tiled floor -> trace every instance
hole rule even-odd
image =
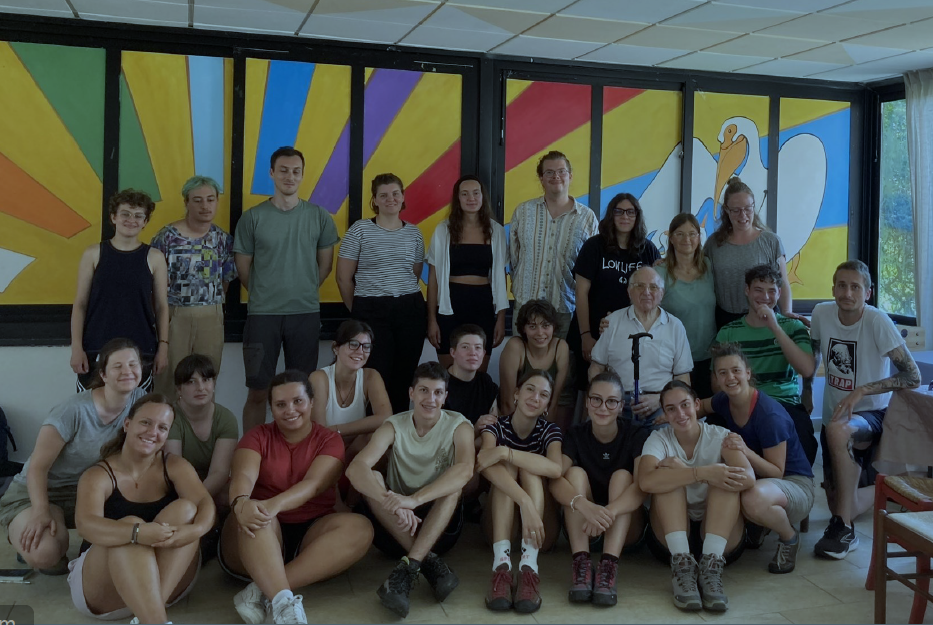
[[[493,613],[484,608],[483,599],[491,573],[491,550],[485,543],[478,525],[468,524],[458,546],[445,558],[461,579],[460,587],[442,604],[435,602],[424,580],[412,593],[412,608],[406,623],[669,623],[872,623],[874,594],[863,589],[872,547],[870,515],[865,515],[856,522],[861,547],[842,562],[817,559],[811,550],[830,518],[821,492],[811,516],[811,531],[805,535],[795,572],[781,576],[768,574],[767,565],[773,555],[775,537],[770,536],[761,551],[747,551],[740,560],[726,569],[724,579],[731,609],[725,614],[681,612],[671,604],[670,572],[644,549],[623,559],[619,576],[619,605],[610,609],[571,605],[567,600],[570,561],[569,546],[563,537],[553,552],[540,557],[543,605],[537,614]],[[379,623],[397,620],[379,605],[375,592],[394,564],[374,550],[344,576],[301,590],[309,623]],[[240,623],[231,599],[243,584],[224,575],[214,559],[204,567],[194,593],[168,612],[175,623]],[[0,604],[27,604],[35,609],[36,623],[73,623],[100,622],[80,616],[73,608],[65,578],[34,575],[30,585],[0,584]],[[905,623],[912,597],[901,584],[889,583],[888,623]],[[16,567],[12,548],[4,541],[0,551],[0,567]],[[913,560],[898,560],[899,569],[906,570]],[[933,609],[929,609],[925,623],[933,623]],[[72,543],[75,556],[79,542],[73,533]]]

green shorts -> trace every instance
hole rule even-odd
[[[32,505],[26,483],[14,480],[0,500],[0,528],[8,531],[9,525],[18,514]],[[58,506],[63,511],[67,527],[71,529],[75,528],[75,511],[77,490],[76,486],[48,488],[48,499],[50,504]]]

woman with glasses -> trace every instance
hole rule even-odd
[[[509,306],[506,284],[506,266],[509,262],[505,232],[502,226],[494,221],[486,188],[475,175],[465,175],[454,184],[449,216],[437,226],[432,236],[427,258],[429,265],[428,296],[428,339],[437,351],[439,361],[445,368],[452,365],[450,337],[453,330],[465,324],[474,324],[483,329],[486,339],[482,371],[486,370],[492,350],[502,342],[505,336],[505,313]]]
[[[637,199],[631,193],[619,193],[608,203],[606,212],[598,226],[598,234],[588,239],[583,245],[575,263],[574,269],[577,310],[575,314],[577,325],[569,334],[570,348],[584,360],[578,360],[578,371],[585,371],[593,348],[600,335],[599,323],[608,313],[630,306],[630,300],[627,287],[630,276],[640,267],[653,265],[660,257],[657,247],[647,239],[647,230],[642,209]],[[585,388],[585,377],[581,375],[580,380]]]
[[[779,237],[767,228],[756,212],[755,199],[750,188],[737,177],[733,177],[729,181],[724,192],[720,225],[706,243],[704,253],[712,263],[717,303],[716,322],[718,328],[745,315],[748,309],[747,299],[745,293],[745,273],[747,269],[762,264],[769,264],[779,270],[784,283],[779,302],[782,314],[791,318],[802,319],[792,312],[792,298],[791,289],[787,279],[785,250]]]
[[[365,367],[372,351],[373,341],[373,332],[369,324],[351,319],[342,323],[338,329],[332,347],[335,357],[332,364],[312,373],[309,378],[315,399],[311,413],[312,421],[342,435],[347,448],[348,462],[368,441],[369,437],[393,412],[382,378],[377,370]]]
[[[694,365],[690,380],[700,397],[710,397],[711,392],[710,346],[716,335],[716,298],[713,275],[710,265],[703,252],[700,239],[701,227],[695,216],[689,213],[680,213],[673,218],[668,229],[669,245],[664,261],[655,268],[665,284],[665,293],[661,303],[662,308],[682,321],[689,341]]]
[[[617,603],[616,581],[619,559],[623,546],[636,542],[642,534],[644,523],[641,512],[645,496],[634,480],[634,462],[650,432],[618,417],[624,399],[621,379],[612,371],[597,374],[590,382],[586,401],[588,421],[572,426],[563,438],[562,477],[550,483],[550,490],[556,501],[563,506],[563,517],[572,552],[572,580],[568,598],[572,602],[611,606]],[[590,552],[601,548],[602,554],[596,566],[590,561]]]
[[[370,206],[376,215],[370,219],[360,219],[349,228],[341,244],[336,265],[336,278],[342,300],[354,318],[368,323],[374,331],[369,365],[382,375],[394,414],[407,410],[410,402],[408,392],[412,376],[422,354],[427,327],[426,306],[419,285],[425,254],[424,239],[418,227],[401,219],[399,214],[405,209],[404,186],[399,176],[389,173],[377,175],[372,181]]]

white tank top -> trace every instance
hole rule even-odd
[[[344,424],[364,418],[366,414],[366,400],[364,392],[364,373],[362,369],[357,371],[353,400],[348,407],[340,407],[335,382],[335,363],[322,369],[328,379],[328,399],[326,407],[326,425],[331,426]]]

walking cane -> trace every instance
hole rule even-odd
[[[640,349],[640,339],[645,338],[653,339],[653,335],[646,332],[642,332],[628,336],[632,341],[632,359],[634,370],[634,388],[632,405],[633,406],[639,402],[639,371]]]

